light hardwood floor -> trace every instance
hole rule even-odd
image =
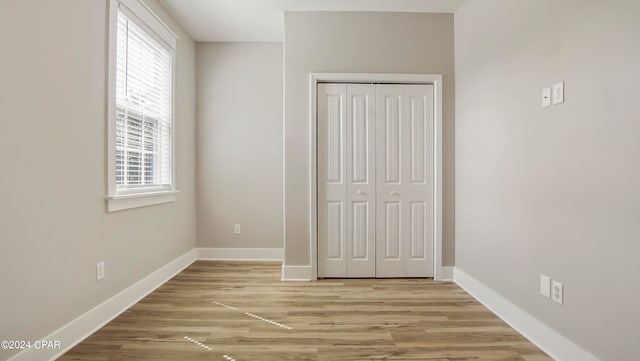
[[[327,361],[354,360],[515,360],[538,361],[551,359],[453,283],[441,283],[426,279],[381,279],[321,280],[317,282],[280,282],[280,264],[275,263],[198,261],[189,267],[64,355],[60,360],[187,360],[256,361],[308,360]]]

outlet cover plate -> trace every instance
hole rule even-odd
[[[102,261],[96,264],[96,277],[97,281],[104,279],[105,275],[105,266],[104,261]]]
[[[551,295],[552,300],[559,304],[563,304],[563,284],[559,282],[554,280],[553,282],[552,280],[552,290]]]
[[[563,103],[564,101],[564,82],[559,82],[561,83],[554,84],[553,87],[553,103],[554,105]]]

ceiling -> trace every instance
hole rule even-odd
[[[221,41],[269,41],[282,42],[284,37],[284,11],[366,11],[454,13],[464,0],[162,0],[167,8],[175,15],[188,33],[198,42]]]

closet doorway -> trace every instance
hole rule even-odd
[[[436,100],[434,84],[332,83],[317,82],[316,86],[317,202],[317,277],[434,277],[434,250],[438,233],[437,171]]]

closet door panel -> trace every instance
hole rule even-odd
[[[346,104],[346,84],[318,84],[317,114],[318,174],[317,172],[318,193],[318,277],[345,277],[347,273],[347,231],[348,225],[347,218],[348,208],[347,197],[346,154],[345,143],[347,135]]]
[[[405,126],[404,111],[402,107],[403,95],[395,85],[378,85],[376,89],[376,122],[377,126],[376,141],[376,161],[379,166],[377,172],[376,207],[377,211],[376,246],[377,251],[376,264],[376,277],[402,277],[404,273],[403,259],[404,247],[403,240],[405,236],[404,232],[405,214],[403,201],[399,196],[399,188],[402,184],[402,170],[403,166],[402,157],[403,144],[405,140],[402,135]]]
[[[403,176],[406,181],[402,188],[402,195],[407,213],[406,230],[404,261],[404,277],[433,277],[433,242],[434,238],[433,215],[434,202],[433,197],[433,153],[434,149],[433,136],[434,127],[433,114],[433,85],[403,85],[404,107],[407,117],[406,148],[403,150],[404,154],[403,159],[406,165]]]
[[[368,84],[347,84],[347,196],[349,207],[349,212],[347,216],[348,226],[347,277],[375,277],[375,147],[375,86]]]

